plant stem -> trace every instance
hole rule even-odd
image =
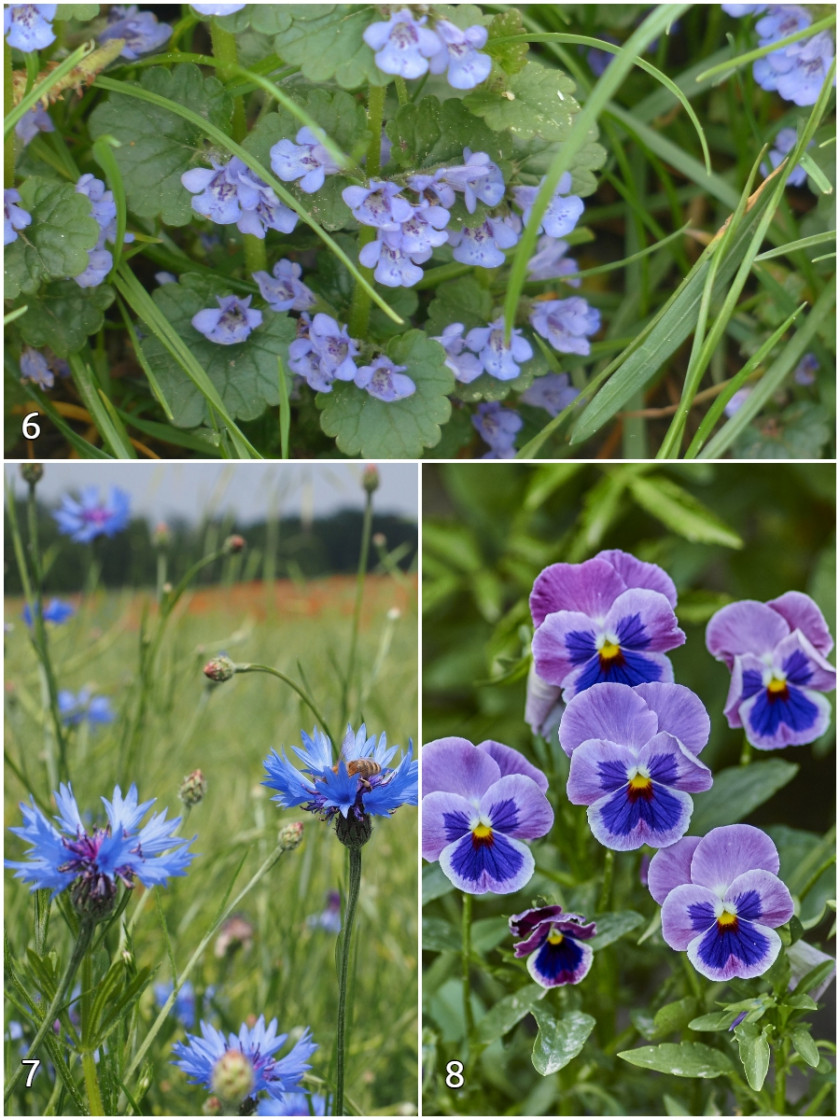
[[[605,858],[603,884],[599,901],[598,912],[601,913],[605,912],[609,906],[613,876],[615,855],[613,849],[607,849]]]
[[[84,958],[90,943],[94,928],[94,923],[82,921],[67,969],[45,1014],[33,1041],[26,1052],[32,1056],[53,1026],[59,1010],[72,984],[79,966]],[[5,1089],[4,1100],[8,1099],[19,1081],[29,1067],[20,1064],[16,1067]]]
[[[474,1021],[471,1000],[470,968],[471,952],[472,894],[462,893],[462,953],[461,957],[462,971],[462,989],[464,1012],[465,1028],[468,1045],[470,1045],[474,1031]]]
[[[386,86],[368,85],[368,119],[369,141],[366,162],[366,173],[369,181],[377,177],[380,170],[381,138]],[[363,339],[367,336],[371,301],[370,294],[357,282],[354,290],[349,318],[349,333],[352,338]],[[359,236],[359,250],[375,238],[374,229],[362,225]],[[362,273],[372,282],[372,270],[362,268]]]
[[[14,188],[15,162],[15,134],[13,128],[6,137],[4,143],[4,188],[9,189]],[[13,107],[13,76],[11,48],[7,40],[4,40],[4,114],[8,113]]]
[[[775,1110],[780,1115],[784,1115],[786,1111],[786,1082],[788,1051],[788,1039],[783,1039],[781,1046],[781,1052],[776,1049],[775,1056]]]
[[[299,685],[280,671],[270,666],[251,664],[237,664],[235,669],[236,673],[263,672],[274,676],[286,683],[306,703],[333,743],[339,741],[332,736],[328,723],[306,691]]]
[[[346,1041],[347,1011],[346,1006],[352,929],[358,900],[361,877],[361,849],[357,847],[349,847],[349,872],[348,891],[339,961],[339,997],[337,1021],[337,1070],[334,1115],[344,1116],[345,1053]]]
[[[210,29],[213,55],[218,61],[217,75],[221,82],[225,85],[235,77],[238,60],[236,36],[231,32],[221,27],[216,17],[210,20]],[[243,96],[233,98],[233,111],[232,138],[239,144],[247,133],[247,126]]]
[[[93,984],[91,954],[86,954],[82,962],[81,1001],[81,1034],[83,1071],[88,1100],[88,1115],[97,1116],[105,1115],[99,1088],[94,1053],[89,1044],[91,1024],[90,1020],[93,1000],[92,988]]]
[[[739,764],[741,766],[745,766],[749,764],[752,758],[752,746],[748,739],[745,736],[740,757]]]
[[[369,551],[372,524],[373,500],[373,492],[367,489],[358,567],[350,647],[348,657],[347,670],[344,681],[342,701],[342,710],[344,714],[342,727],[350,720],[349,697],[354,675],[357,650],[361,611]]]

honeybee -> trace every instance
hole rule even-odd
[[[358,775],[363,786],[369,790],[372,788],[369,781],[369,778],[381,772],[381,765],[373,759],[368,757],[363,757],[346,762],[347,772],[350,777]],[[336,763],[332,768],[334,773],[338,773],[339,763]]]

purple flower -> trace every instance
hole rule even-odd
[[[21,353],[20,364],[21,377],[22,381],[29,380],[37,384],[40,388],[45,389],[51,388],[54,383],[54,372],[51,368],[44,354],[28,346],[24,346]]]
[[[752,387],[748,386],[744,386],[736,391],[724,406],[724,412],[727,417],[732,417],[739,411],[749,397],[752,392]]]
[[[309,928],[319,928],[336,935],[341,932],[341,894],[335,890],[327,891],[325,909],[319,914],[310,915],[305,922]]]
[[[366,267],[374,269],[375,279],[381,284],[391,287],[410,287],[419,282],[423,275],[423,271],[415,260],[425,261],[431,254],[430,250],[420,253],[411,254],[387,240],[385,232],[380,230],[375,241],[365,244],[359,254],[359,261]]]
[[[4,244],[8,245],[16,240],[18,235],[16,231],[25,228],[30,225],[32,219],[30,214],[17,205],[21,200],[20,194],[15,188],[4,189]]]
[[[756,14],[766,8],[767,4],[747,4],[725,3],[721,5],[723,11],[730,16],[737,18],[752,14]]]
[[[400,194],[401,187],[396,183],[379,180],[371,180],[370,187],[350,186],[342,190],[342,197],[356,219],[363,224],[384,230],[397,230],[414,215],[414,206]]]
[[[213,169],[194,168],[182,174],[181,181],[184,187],[196,196],[192,200],[192,208],[201,215],[219,224],[234,224],[240,217],[239,183],[232,170],[234,156],[225,166],[212,159]],[[254,194],[249,199],[254,206],[257,200]]]
[[[519,216],[511,213],[499,218],[487,216],[480,226],[474,228],[464,227],[449,232],[448,239],[453,248],[453,258],[459,262],[487,268],[497,267],[505,262],[504,250],[510,248],[518,242],[522,228]]]
[[[467,346],[477,353],[485,371],[491,376],[503,381],[514,379],[520,374],[519,363],[526,361],[534,355],[531,346],[521,335],[519,328],[512,328],[510,343],[504,344],[504,317],[500,316],[485,328],[473,328],[466,336],[465,341]]]
[[[587,335],[595,334],[600,328],[600,311],[591,307],[585,299],[577,296],[562,300],[546,300],[535,302],[531,311],[530,320],[536,332],[548,341],[554,349],[561,353],[574,353],[587,356],[590,352],[590,344]]]
[[[152,12],[145,11],[139,13],[136,5],[127,6],[113,5],[108,12],[108,26],[99,36],[99,43],[118,38],[126,40],[120,56],[133,61],[140,55],[159,49],[171,37],[172,29],[168,24],[158,23],[157,18]]]
[[[426,73],[429,67],[429,59],[441,51],[441,41],[435,32],[425,27],[426,15],[416,20],[406,7],[393,14],[387,22],[377,21],[368,26],[363,34],[364,41],[375,53],[375,63],[383,73],[399,75],[408,79],[416,78]]]
[[[270,1096],[260,1098],[257,1104],[256,1115],[263,1116],[326,1116],[327,1100],[323,1095],[300,1092],[287,1094],[281,1102]]]
[[[571,404],[579,394],[578,390],[570,386],[568,374],[546,374],[536,379],[521,396],[520,402],[545,409],[552,417],[556,416]]]
[[[55,38],[52,28],[52,21],[55,17],[57,4],[11,4],[4,9],[4,32],[9,46],[26,53],[43,49],[53,43]]]
[[[108,499],[100,499],[98,487],[93,486],[83,488],[79,502],[67,494],[62,498],[61,507],[52,515],[58,526],[59,532],[70,536],[72,540],[85,544],[100,535],[111,537],[128,525],[130,513],[130,499],[128,494],[114,486],[110,487]]]
[[[822,694],[835,688],[836,670],[825,658],[834,645],[822,613],[812,599],[801,592],[792,591],[766,603],[749,600],[732,603],[718,611],[709,622],[706,633],[707,648],[716,659],[724,661],[733,674],[724,711],[730,727],[743,727],[748,741],[758,748],[768,750],[812,742],[825,732],[830,722],[830,704]]]
[[[775,962],[781,948],[781,940],[775,929],[793,916],[793,903],[788,889],[778,877],[779,855],[771,839],[759,829],[749,825],[737,824],[713,829],[704,838],[687,837],[655,854],[649,870],[649,891],[662,908],[662,933],[667,944],[678,951],[687,951],[689,960],[702,975],[714,981],[761,976]]]
[[[108,821],[107,826],[90,829],[83,823],[70,783],[61,785],[54,797],[59,813],[54,818],[61,828],[56,828],[34,803],[20,805],[24,819],[24,827],[10,829],[32,846],[25,861],[6,861],[6,866],[16,868],[15,877],[31,884],[31,890],[50,889],[53,897],[69,887],[73,888],[74,903],[88,913],[97,912],[102,916],[113,907],[119,880],[130,890],[136,878],[147,887],[166,884],[168,877],[184,875],[194,855],[184,848],[192,841],[173,836],[181,818],[166,821],[166,812],[156,814],[140,828],[140,821],[156,799],[138,804],[137,787],[133,783],[124,799],[118,785],[110,802],[102,797]]]
[[[427,260],[433,248],[448,242],[448,235],[443,230],[450,218],[449,212],[441,206],[431,205],[424,201],[397,230],[384,232],[383,239],[419,260],[421,253]]]
[[[808,386],[813,384],[815,380],[815,375],[819,368],[819,362],[815,354],[809,352],[805,354],[796,367],[793,374],[794,381],[799,385]]]
[[[70,604],[53,597],[43,609],[43,620],[58,625],[62,624],[75,614],[75,608]],[[22,616],[27,626],[31,628],[33,624],[33,611],[28,602],[23,609]]]
[[[244,299],[232,295],[223,297],[216,297],[220,309],[202,309],[191,319],[192,326],[209,340],[221,345],[234,345],[245,341],[253,329],[261,325],[263,317],[260,311],[250,309],[252,295]]]
[[[245,4],[229,3],[223,4],[192,4],[191,7],[200,14],[207,16],[214,16],[223,17],[234,13],[245,7]]]
[[[446,172],[445,168],[438,168],[433,174],[419,173],[408,176],[406,181],[409,188],[417,192],[422,201],[426,201],[432,204],[438,204],[445,208],[449,208],[455,203],[455,192],[445,181]]]
[[[464,325],[460,323],[453,323],[444,328],[443,336],[434,336],[434,340],[439,342],[443,347],[447,355],[445,363],[454,373],[457,381],[467,384],[476,379],[483,371],[482,363],[474,353],[466,348],[466,344],[463,337]]]
[[[27,146],[39,132],[55,132],[55,127],[49,115],[43,106],[39,103],[25,114],[18,122],[15,127],[15,133],[23,142]]]
[[[782,97],[799,105],[814,105],[834,57],[834,42],[829,33],[824,31],[809,38],[792,43],[758,59],[753,64],[753,74],[757,83],[765,90],[777,90]],[[779,5],[770,7],[767,14],[756,23],[760,46],[768,46],[810,26],[813,18],[806,9],[797,5]]]
[[[326,148],[311,131],[308,127],[302,127],[296,135],[297,144],[283,138],[270,149],[271,166],[276,175],[285,182],[299,180],[299,187],[306,193],[316,193],[323,185],[325,176],[337,173],[340,169],[329,154]]]
[[[358,353],[358,347],[354,339],[350,339],[347,325],[341,325],[333,318],[323,313],[317,313],[311,323],[309,329],[309,342],[319,359],[322,370],[334,378],[347,381],[354,380],[357,371],[354,358]]]
[[[768,154],[771,166],[774,170],[794,147],[797,141],[797,133],[795,128],[786,128],[780,130],[771,149]],[[807,173],[801,165],[796,165],[790,172],[787,179],[787,186],[802,187],[807,181]],[[762,164],[761,170],[764,175],[770,174],[766,164]],[[813,139],[807,147],[812,147],[814,143]]]
[[[586,58],[591,70],[596,77],[600,77],[608,67],[614,57],[613,53],[596,48],[590,48],[586,53]],[[601,32],[599,35],[600,39],[617,45],[618,41],[615,37],[608,33]]]
[[[608,848],[625,851],[647,844],[657,848],[669,845],[685,835],[694,805],[689,794],[711,789],[712,772],[696,758],[709,738],[710,720],[699,698],[683,685],[656,682],[635,686],[613,683],[597,684],[569,700],[558,729],[562,748],[572,758],[566,792],[572,804],[588,806],[587,815],[594,837]]]
[[[58,696],[58,705],[62,718],[62,722],[68,726],[77,726],[84,722],[96,725],[113,722],[115,717],[107,697],[92,696],[89,688],[82,688],[77,696],[67,690],[60,690]]]
[[[565,701],[597,683],[609,681],[632,685],[653,681],[673,681],[673,669],[664,653],[684,643],[685,637],[674,615],[677,594],[672,581],[658,565],[642,562],[621,550],[605,550],[581,564],[557,563],[546,568],[536,579],[529,601],[536,630],[532,647],[537,675],[547,683],[563,689]]]
[[[511,935],[524,939],[513,946],[516,958],[528,956],[527,969],[533,980],[544,988],[580,983],[591,968],[593,953],[591,947],[581,943],[595,936],[597,926],[577,914],[565,913],[558,904],[529,909],[508,918]]]
[[[518,751],[491,740],[475,746],[463,738],[449,737],[428,744],[423,749],[422,852],[424,859],[439,862],[444,873],[457,888],[469,894],[507,894],[521,889],[532,877],[536,863],[525,841],[545,835],[553,824],[554,815],[545,793],[549,784],[544,774],[525,759]]]
[[[463,90],[472,89],[487,78],[492,67],[492,60],[489,55],[481,53],[477,50],[485,45],[488,35],[487,29],[478,24],[462,30],[445,19],[438,19],[435,24],[435,32],[441,41],[440,50],[430,58],[429,67],[431,73],[440,74],[447,70],[447,82],[454,88]]]
[[[315,303],[315,296],[311,291],[300,279],[302,272],[300,264],[285,259],[281,259],[275,263],[273,270],[273,278],[265,271],[254,272],[253,277],[259,287],[262,295],[272,309],[279,312],[291,310],[305,311]]]
[[[472,424],[492,450],[482,458],[515,458],[515,438],[523,424],[522,418],[514,410],[504,407],[497,401],[479,403],[476,413],[472,417]]]
[[[88,264],[85,270],[73,278],[80,287],[95,287],[102,283],[113,266],[112,254],[105,247],[106,239],[114,243],[116,238],[117,213],[113,193],[106,189],[104,182],[87,173],[81,176],[76,185],[75,190],[89,199],[91,203],[91,215],[96,221],[100,228],[99,238],[95,247],[88,251]],[[133,234],[127,234],[125,238],[126,243],[134,240]]]
[[[538,230],[553,237],[558,238],[572,232],[584,210],[584,203],[578,196],[570,195],[571,185],[571,174],[565,171],[548,206],[543,215]],[[527,224],[536,198],[544,180],[537,186],[516,186],[513,192],[515,201],[522,211],[523,223]]]
[[[201,1023],[201,1037],[188,1035],[185,1043],[176,1043],[172,1049],[177,1059],[173,1062],[197,1084],[225,1098],[224,1089],[234,1083],[244,1087],[240,1100],[265,1091],[274,1099],[283,1101],[285,1094],[297,1089],[304,1074],[311,1067],[308,1060],[317,1048],[308,1027],[287,1055],[280,1060],[274,1056],[286,1042],[288,1034],[277,1035],[277,1020],[273,1019],[266,1027],[262,1014],[253,1027],[242,1024],[238,1034],[231,1033],[227,1035],[205,1022]],[[238,1055],[245,1060],[240,1067],[236,1061],[231,1062],[229,1055]]]
[[[498,205],[504,196],[505,186],[501,170],[484,152],[472,153],[469,148],[464,148],[463,153],[465,164],[445,169],[442,175],[443,180],[456,191],[464,193],[466,207],[469,213],[474,213],[479,200],[492,207]]]
[[[581,279],[572,275],[578,272],[578,263],[570,259],[564,259],[569,247],[566,242],[543,234],[537,242],[537,251],[528,263],[528,280],[551,280],[562,277],[569,286],[580,287]]]
[[[391,402],[411,396],[417,389],[413,380],[404,373],[406,366],[397,366],[382,353],[370,365],[359,367],[354,379],[356,385],[365,390],[373,397],[385,402]]]

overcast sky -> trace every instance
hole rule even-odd
[[[132,495],[132,513],[146,516],[152,522],[178,516],[192,520],[231,510],[240,525],[265,518],[270,513],[293,516],[303,512],[318,517],[343,509],[362,509],[365,497],[361,482],[364,463],[328,463],[300,464],[292,462],[182,463],[120,463],[46,462],[43,479],[38,483],[38,497],[49,505],[55,505],[62,495],[92,484],[104,490],[115,484]],[[418,468],[415,464],[387,463],[378,465],[381,485],[375,496],[374,507],[378,512],[399,514],[417,519]],[[17,464],[6,464],[6,475],[14,479],[17,494],[26,493]]]

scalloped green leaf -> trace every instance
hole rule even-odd
[[[676,1076],[708,1079],[732,1073],[733,1068],[732,1063],[727,1055],[721,1051],[700,1043],[684,1042],[677,1044],[666,1043],[655,1046],[647,1046],[627,1051],[619,1052],[618,1056],[633,1065]]]
[[[511,138],[504,133],[493,130],[467,109],[461,100],[454,98],[441,102],[436,96],[426,96],[418,104],[410,103],[403,105],[386,127],[386,133],[393,143],[390,160],[402,167],[415,169],[463,163],[463,149],[468,146],[472,151],[484,151],[501,167],[507,180],[509,171],[506,163],[512,158],[513,146]]]
[[[444,282],[436,290],[435,296],[429,306],[427,325],[428,333],[433,336],[442,334],[447,325],[457,322],[463,323],[466,331],[479,326],[486,326],[490,319],[492,304],[489,290],[469,275],[459,279]]]
[[[111,92],[106,101],[92,111],[89,123],[91,136],[95,139],[105,134],[115,137],[122,146],[112,149],[123,179],[129,209],[142,218],[160,218],[166,225],[183,226],[196,219],[196,213],[192,208],[192,196],[181,183],[181,175],[195,165],[208,166],[201,129],[164,108]],[[154,67],[141,73],[141,87],[189,108],[223,130],[229,131],[233,103],[221,83],[215,77],[205,77],[196,65],[183,63],[170,68]]]
[[[441,425],[450,417],[451,405],[447,395],[453,390],[454,376],[444,363],[445,354],[441,346],[420,330],[412,330],[389,341],[385,351],[396,364],[406,366],[406,374],[415,381],[416,391],[411,397],[389,403],[378,400],[351,383],[337,381],[329,394],[319,393],[315,402],[323,409],[321,421],[323,431],[336,439],[337,446],[344,454],[383,459],[418,458],[423,448],[436,446],[441,437]]]
[[[521,71],[526,65],[529,46],[527,42],[511,43],[497,43],[496,40],[525,33],[525,29],[520,11],[515,8],[510,8],[495,15],[488,29],[488,38],[484,51],[491,56],[508,75],[513,75]]]
[[[291,23],[274,36],[274,49],[287,64],[300,66],[304,76],[314,82],[326,82],[334,79],[343,89],[355,89],[366,83],[386,86],[392,78],[378,69],[374,60],[374,52],[363,40],[363,32],[380,14],[373,6],[351,7],[332,5],[285,5],[285,14],[291,17]]]
[[[532,1013],[539,1027],[539,1031],[532,1050],[532,1062],[537,1072],[544,1076],[548,1076],[563,1068],[580,1053],[596,1024],[595,1018],[581,1011],[571,1011],[557,1018],[550,1007],[534,1006]]]
[[[57,278],[71,278],[82,273],[88,265],[88,251],[96,246],[99,235],[99,225],[91,215],[91,202],[85,195],[76,192],[73,185],[50,179],[32,177],[20,183],[21,208],[31,215],[31,224],[19,231],[16,240],[4,248],[4,297],[14,299],[21,293],[32,294],[44,283]]]
[[[217,389],[225,406],[235,419],[254,420],[268,407],[279,404],[278,357],[282,359],[287,379],[291,381],[287,363],[288,345],[295,338],[296,322],[286,314],[262,309],[263,323],[253,330],[245,342],[234,345],[222,345],[209,341],[192,326],[191,319],[201,308],[218,307],[216,296],[228,294],[203,277],[186,273],[179,284],[165,284],[152,293],[155,304],[188,346]],[[141,344],[145,357],[159,381],[162,391],[173,411],[173,422],[180,427],[193,427],[205,421],[208,415],[204,397],[162,343],[155,336],[148,336]]]
[[[832,434],[832,422],[830,413],[822,404],[809,401],[798,401],[784,410],[780,416],[760,419],[748,426],[741,436],[733,443],[733,455],[739,458],[772,460],[809,459],[822,456],[824,449]]]
[[[567,139],[580,108],[573,95],[576,83],[560,69],[550,69],[530,60],[521,71],[511,75],[499,74],[491,78],[464,98],[464,104],[471,112],[481,117],[493,131],[510,130],[522,141],[537,137],[550,141],[561,141]]]
[[[15,324],[28,344],[36,348],[49,346],[58,357],[65,358],[82,347],[88,336],[98,331],[104,322],[104,312],[114,300],[114,290],[105,283],[94,288],[81,288],[72,279],[48,284],[39,294],[37,299],[29,303],[28,310]]]
[[[306,111],[341,149],[348,153],[366,129],[366,116],[363,105],[345,91],[314,88],[303,91],[291,90],[288,95]],[[264,115],[243,142],[243,146],[268,168],[270,164],[270,148],[282,139],[293,140],[302,126],[300,121],[286,106],[278,105],[276,110]]]

